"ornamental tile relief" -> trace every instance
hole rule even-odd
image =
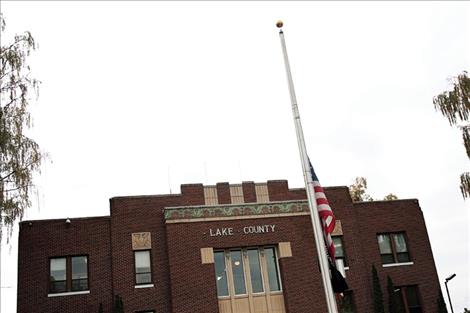
[[[151,233],[149,232],[140,232],[138,233],[132,233],[132,249],[135,250],[151,249]]]
[[[305,201],[296,201],[292,202],[284,202],[264,204],[249,204],[220,206],[199,206],[185,207],[169,208],[165,209],[165,220],[185,219],[202,218],[219,217],[242,216],[246,215],[248,216],[259,215],[288,213],[309,212],[308,203]]]

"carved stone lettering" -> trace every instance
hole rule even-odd
[[[233,234],[233,228],[218,228],[214,229],[210,228],[209,231],[211,237],[218,236],[232,236]]]
[[[268,224],[266,225],[254,225],[246,226],[240,229],[235,229],[231,227],[210,228],[209,231],[209,236],[213,237],[222,236],[232,236],[235,234],[258,234],[271,233],[275,232],[276,228],[276,225],[272,225]]]

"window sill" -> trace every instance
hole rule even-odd
[[[48,297],[53,297],[70,296],[75,295],[90,294],[90,290],[86,290],[84,291],[76,291],[70,292],[56,293],[48,294]]]
[[[135,289],[146,288],[153,288],[154,286],[154,284],[143,284],[141,285],[135,285]]]
[[[412,265],[415,263],[413,262],[403,262],[401,263],[397,263],[383,264],[382,267],[388,267],[403,266]]]

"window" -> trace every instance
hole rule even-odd
[[[230,251],[230,255],[232,271],[234,289],[235,293],[235,295],[246,294],[246,289],[245,278],[244,267],[243,263],[241,250],[233,250],[235,251]]]
[[[281,290],[279,277],[278,272],[278,270],[277,259],[274,247],[270,247],[264,249],[267,266],[267,269],[269,281],[269,286],[271,291],[279,291]]]
[[[279,275],[279,270],[277,254],[275,247],[252,247],[250,248],[243,248],[224,250],[214,252],[214,261],[217,292],[218,297],[227,297],[232,294],[238,296],[250,294],[261,294],[267,291],[272,292],[281,292],[281,283]]]
[[[254,293],[260,293],[264,292],[264,289],[262,277],[260,264],[259,251],[258,249],[249,249],[248,252],[248,256],[250,272],[251,279],[252,291]]]
[[[74,256],[70,257],[50,258],[50,270],[49,293],[60,293],[67,292],[84,291],[89,289],[88,282],[88,269],[87,256]]]
[[[377,235],[378,242],[381,256],[382,264],[401,263],[410,262],[410,258],[408,250],[404,233],[390,233],[388,234],[381,234]]]
[[[215,272],[217,288],[217,293],[219,297],[227,296],[229,295],[228,291],[227,276],[225,260],[224,251],[218,251],[214,253]]]
[[[337,262],[342,262],[342,267],[344,267],[348,266],[345,254],[344,247],[343,243],[342,236],[333,236],[332,238],[335,248],[335,258]]]
[[[423,313],[422,308],[420,302],[418,288],[415,284],[415,286],[409,286],[395,287],[395,296],[397,297],[403,312],[406,313]]]
[[[150,254],[150,250],[144,250],[140,251],[134,251],[135,271],[135,281],[136,285],[148,284],[152,284],[151,261]]]

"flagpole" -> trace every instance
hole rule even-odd
[[[322,280],[324,288],[326,302],[327,302],[328,313],[338,313],[336,302],[330,278],[329,265],[327,257],[325,244],[323,238],[320,221],[318,213],[317,204],[313,193],[314,189],[312,178],[309,171],[309,165],[308,158],[297,102],[291,73],[284,36],[282,29],[283,24],[280,20],[277,24],[277,26],[280,30],[279,34],[281,42],[283,53],[291,101],[292,109],[300,155],[309,206],[312,224],[321,273]]]

